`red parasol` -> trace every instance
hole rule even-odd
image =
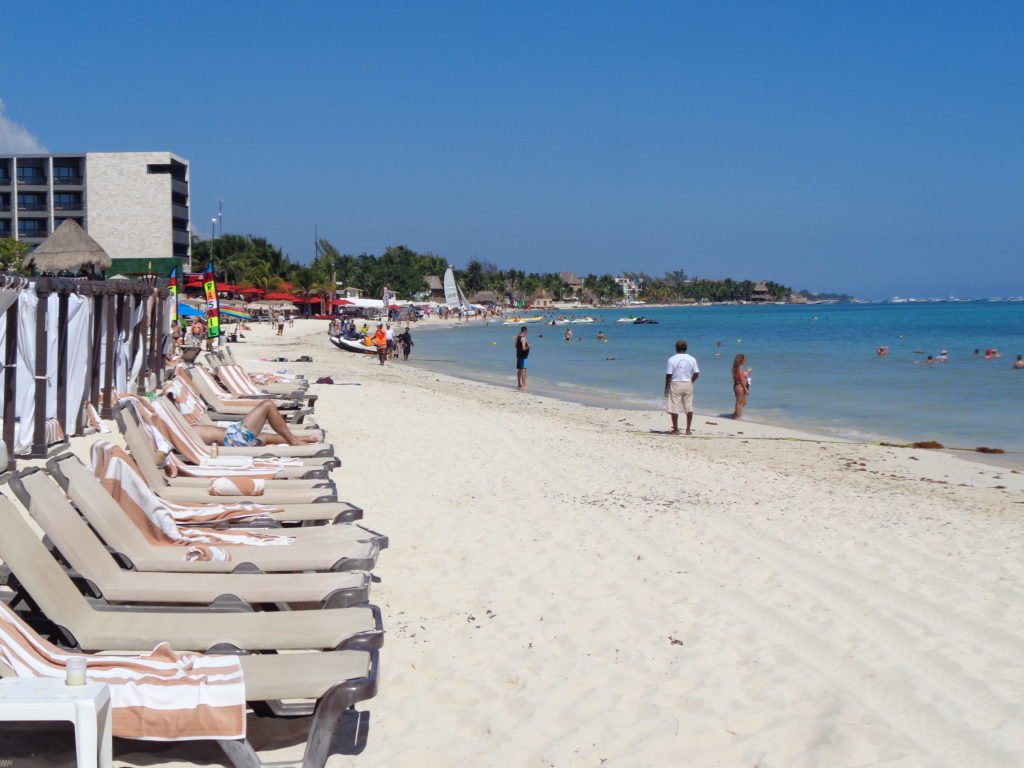
[[[330,302],[329,303],[330,306],[351,306],[355,303],[346,299],[337,299]]]
[[[281,293],[268,293],[262,298],[273,301],[273,300],[294,301],[298,298],[288,293]]]

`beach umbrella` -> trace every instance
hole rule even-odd
[[[264,295],[264,300],[287,301],[294,301],[298,298],[288,293],[272,292]]]
[[[220,317],[238,320],[247,320],[251,319],[249,313],[239,308],[231,307],[220,307]]]
[[[24,267],[33,267],[40,272],[58,272],[63,271],[76,272],[83,267],[91,267],[94,271],[110,268],[112,260],[102,247],[82,229],[74,219],[65,219],[48,238],[24,258]]]
[[[329,306],[353,306],[355,303],[346,299],[336,299],[329,302]]]
[[[178,311],[179,316],[187,317],[196,316],[203,317],[205,313],[186,304],[180,304]]]
[[[237,293],[248,294],[261,294],[265,292],[262,289],[254,287],[250,287],[248,288],[243,288],[238,290]]]

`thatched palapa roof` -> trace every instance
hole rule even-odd
[[[43,273],[67,271],[75,273],[87,265],[99,270],[111,267],[112,260],[102,247],[82,229],[76,221],[68,219],[59,225],[51,235],[25,258],[24,265]]]

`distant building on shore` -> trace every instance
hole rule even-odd
[[[578,293],[583,288],[583,281],[574,272],[560,272],[559,275],[563,282],[567,284],[570,292],[574,295]]]
[[[189,162],[169,152],[110,152],[0,155],[0,237],[13,237],[34,247],[44,241],[66,218],[76,221],[110,256],[113,262],[107,274],[133,274],[149,271],[169,273],[173,258],[184,260],[185,269],[191,269]]]
[[[758,281],[748,299],[750,302],[773,302],[777,300],[769,291],[765,281]]]
[[[437,275],[426,275],[424,279],[428,287],[430,295],[430,300],[434,302],[441,303],[445,303],[445,294],[442,281]]]
[[[617,277],[615,280],[622,290],[624,299],[627,302],[635,301],[640,290],[640,286],[630,278],[624,277]]]

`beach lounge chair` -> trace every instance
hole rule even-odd
[[[231,414],[221,414],[211,410],[193,383],[187,369],[183,364],[174,367],[172,376],[164,386],[163,391],[171,396],[189,423],[199,425],[226,426],[243,418],[245,414],[241,413]],[[314,436],[318,443],[326,441],[324,430],[318,428],[314,420],[308,416],[300,422],[290,421],[290,427],[294,433]]]
[[[118,503],[83,466],[67,459],[60,470],[67,482],[67,495],[112,550],[121,554],[123,562],[143,571],[182,571],[221,573],[250,570],[279,572],[372,570],[382,546],[387,546],[386,537],[353,524],[290,529],[221,529],[202,536],[202,529],[183,526],[186,530],[175,534],[153,521],[128,493],[122,494]],[[29,511],[43,503],[57,504],[64,495],[55,481],[29,468],[12,478],[9,484]],[[258,543],[233,543],[236,539]]]
[[[318,442],[296,445],[277,444],[246,447],[219,446],[219,453],[226,456],[279,457],[301,458],[306,459],[306,465],[332,465],[331,469],[341,465],[340,459],[336,458],[334,446],[328,443]],[[176,423],[179,429],[205,448],[205,445],[195,432],[193,424],[189,422],[173,395],[168,393],[167,397],[162,399],[174,404],[174,407],[165,409],[166,415]],[[305,435],[304,431],[294,433]]]
[[[286,519],[302,520],[307,519],[316,520],[333,519],[337,514],[349,515],[349,505],[338,501],[334,483],[324,480],[311,487],[304,486],[295,481],[254,481],[249,489],[232,481],[235,492],[228,496],[218,486],[218,480],[187,477],[169,477],[156,463],[156,450],[150,438],[141,428],[129,410],[114,413],[129,453],[149,486],[163,499],[187,504],[218,501],[222,497],[236,503],[249,502],[284,507],[289,514]],[[308,518],[301,514],[302,510],[309,510],[312,515]],[[352,520],[361,517],[361,512],[356,512]]]
[[[129,451],[151,486],[160,495],[175,501],[209,501],[211,496],[231,495],[237,500],[247,499],[255,502],[277,505],[337,500],[335,486],[330,480],[322,479],[264,479],[259,472],[244,476],[210,468],[188,467],[156,441],[159,435],[146,428],[138,411],[129,404],[119,404],[114,415]],[[158,455],[167,463],[162,472],[156,468]],[[176,489],[192,489],[182,494]],[[186,470],[189,474],[182,476],[181,469]],[[163,478],[159,484],[156,477]]]
[[[190,568],[190,561],[182,561],[177,572],[151,572],[123,569],[115,558],[118,546],[107,549],[64,494],[46,492],[43,481],[54,487],[56,482],[39,471],[30,476],[24,473],[12,489],[45,534],[44,541],[76,582],[94,599],[123,604],[237,605],[246,608],[264,604],[283,609],[292,604],[297,606],[344,607],[367,603],[369,596],[370,576],[364,571],[274,574],[242,572],[225,574],[199,572]],[[64,480],[83,485],[85,493],[99,494],[105,490],[97,484],[89,485],[87,481],[91,476],[77,458],[63,462],[69,470],[77,466],[78,472],[69,471]]]
[[[212,367],[216,378],[220,383],[228,396],[235,397],[263,397],[270,396],[277,398],[304,400],[309,407],[315,407],[318,396],[314,394],[309,394],[306,390],[293,388],[286,384],[283,388],[278,385],[264,384],[257,384],[241,366],[220,364]]]
[[[251,378],[258,383],[298,383],[304,386],[308,386],[307,376],[299,372],[290,373],[250,373]],[[234,355],[231,347],[224,346],[213,350],[208,356],[216,357],[216,364],[242,365]]]
[[[305,467],[331,470],[341,466],[341,460],[333,455],[333,446],[321,444],[240,447],[218,446],[219,456],[246,456],[258,460],[261,465],[272,466],[276,464],[284,468],[298,464]],[[148,409],[159,422],[160,431],[168,438],[175,448],[188,462],[201,465],[211,458],[210,447],[199,438],[173,401],[165,397],[149,402],[137,400],[138,404]],[[282,449],[275,452],[269,448]]]
[[[140,476],[143,483],[167,506],[173,510],[180,507],[190,508],[190,514],[200,521],[211,521],[217,518],[250,518],[256,516],[270,519],[276,524],[287,526],[296,524],[311,525],[330,523],[354,522],[363,518],[363,510],[347,502],[326,502],[307,504],[292,504],[286,507],[253,501],[249,498],[229,497],[215,500],[207,496],[202,500],[173,500],[161,495],[156,489],[162,487],[162,477],[154,466],[148,474],[139,466],[128,452],[124,451],[123,458],[127,465]],[[71,458],[73,454],[64,454],[52,460],[51,470],[60,482],[65,483],[60,477],[64,461]],[[92,447],[93,455],[102,446],[111,444],[104,441],[98,441]],[[228,519],[224,522],[229,525],[232,520]],[[94,460],[93,471],[97,469]]]
[[[378,688],[379,653],[376,649],[278,654],[238,655],[237,660],[241,667],[244,683],[244,699],[258,716],[294,717],[312,715],[303,758],[301,768],[323,768],[331,754],[356,754],[365,745],[367,718],[354,710],[355,705],[376,695]],[[215,738],[235,768],[259,768],[264,765],[248,739]],[[22,637],[37,647],[43,647],[54,655],[60,654],[60,649],[49,644],[24,622],[15,617]],[[0,660],[0,678],[18,677],[15,669]],[[113,672],[117,667],[105,666]]]
[[[81,594],[11,501],[0,494],[0,557],[11,571],[13,596],[10,606],[24,614],[20,606],[25,605],[30,623],[52,623],[55,636],[69,647],[90,651],[145,650],[167,641],[177,650],[237,652],[312,649],[378,649],[384,641],[379,609],[374,606],[271,612],[239,612],[237,608],[226,610],[160,607],[97,605]]]
[[[382,549],[388,546],[387,537],[361,526],[353,525],[354,521],[337,519],[341,514],[330,520],[338,530],[318,534],[315,530],[302,531],[284,527],[284,523],[302,523],[306,526],[315,526],[310,521],[315,513],[326,523],[318,509],[334,506],[329,504],[307,505],[310,510],[300,510],[299,520],[291,520],[292,513],[280,507],[229,500],[219,503],[188,504],[164,500],[149,486],[134,461],[122,447],[105,441],[97,441],[91,448],[93,465],[90,471],[76,456],[65,454],[49,461],[46,466],[59,484],[70,494],[87,498],[94,491],[110,496],[127,514],[152,516],[157,526],[167,530],[177,526],[215,528],[234,535],[244,528],[269,528],[268,533],[289,535],[297,540],[324,543],[331,541],[372,541]]]
[[[329,471],[341,463],[335,457],[307,458],[277,456],[261,457],[246,457],[246,461],[239,459],[239,469],[208,466],[212,457],[210,447],[201,442],[188,430],[179,426],[173,417],[174,404],[166,398],[159,398],[151,402],[134,395],[118,395],[119,403],[128,402],[151,434],[159,433],[181,457],[182,461],[173,462],[173,457],[169,457],[176,466],[178,475],[205,477],[216,476],[218,469],[224,475],[262,477],[266,479],[289,479],[293,478],[316,479],[326,478]]]
[[[195,388],[210,409],[220,414],[244,416],[250,412],[256,400],[268,398],[239,397],[233,396],[223,390],[210,372],[199,366],[188,367],[188,373]],[[287,421],[299,423],[313,412],[311,408],[300,409],[297,401],[275,402]]]

